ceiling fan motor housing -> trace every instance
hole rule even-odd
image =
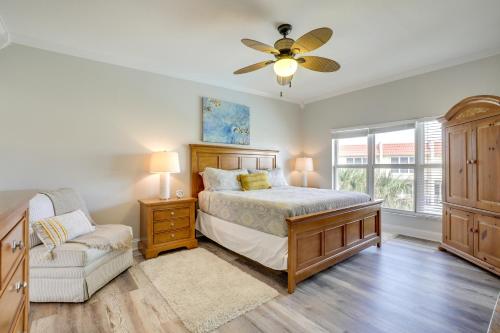
[[[287,37],[280,39],[275,42],[274,47],[275,49],[279,50],[281,54],[285,53],[285,54],[289,53],[289,52],[291,48],[294,43],[294,40],[289,38],[285,38]]]

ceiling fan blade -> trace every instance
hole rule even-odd
[[[306,56],[296,59],[300,66],[314,71],[323,72],[332,72],[336,71],[340,69],[340,65],[336,61],[326,58],[315,56]]]
[[[254,64],[251,65],[240,69],[234,72],[234,74],[242,74],[254,71],[265,67],[270,64],[274,63],[274,61],[272,60],[267,60],[269,61],[265,61]]]
[[[298,39],[294,43],[291,48],[295,54],[300,54],[312,51],[320,47],[326,43],[330,39],[333,34],[332,29],[325,27],[319,28],[311,31],[302,36]]]
[[[279,54],[280,52],[273,47],[269,45],[253,40],[249,39],[241,39],[242,43],[247,46],[256,50],[267,53],[274,54]]]

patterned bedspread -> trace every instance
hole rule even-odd
[[[288,230],[286,222],[287,217],[296,216],[318,212],[326,210],[343,208],[353,205],[367,202],[371,200],[367,194],[356,192],[349,192],[288,186],[269,189],[250,191],[202,191],[199,195],[200,210],[219,218],[264,232],[286,238]]]

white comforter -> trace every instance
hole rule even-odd
[[[202,191],[199,195],[200,210],[216,217],[261,231],[286,238],[288,230],[286,222],[287,217],[296,216],[333,209],[338,209],[367,202],[371,200],[369,196],[363,193],[355,192],[350,192],[288,186],[263,190],[247,191]]]

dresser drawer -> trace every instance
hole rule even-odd
[[[179,229],[167,232],[163,232],[154,234],[154,243],[157,244],[169,242],[177,240],[189,238],[190,234],[190,229],[189,227],[187,228]]]
[[[183,206],[185,207],[176,207],[158,210],[153,211],[153,220],[155,221],[168,220],[173,218],[184,217],[189,217],[190,215],[190,207],[189,207]]]
[[[188,217],[181,217],[179,218],[174,218],[167,220],[159,222],[155,222],[153,228],[155,233],[189,227],[190,223],[190,218]]]
[[[13,276],[7,284],[3,294],[0,299],[0,332],[8,332],[14,321],[17,317],[17,313],[24,299],[26,290],[23,286],[25,282],[24,279],[24,259],[18,266]]]
[[[25,329],[25,314],[26,308],[24,304],[23,304],[22,308],[18,317],[15,325],[14,328],[11,333],[23,333],[27,331],[27,329]]]
[[[4,286],[8,276],[11,272],[19,258],[25,253],[24,246],[24,233],[25,217],[0,241],[0,282],[1,286]]]

